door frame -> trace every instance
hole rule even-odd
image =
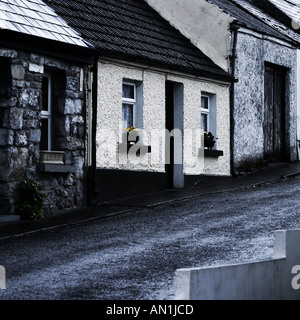
[[[286,108],[286,78],[287,72],[286,68],[267,63],[266,62],[264,72],[264,138],[264,160],[275,162],[286,161],[287,157],[286,146]],[[272,81],[271,83],[267,81]]]
[[[183,85],[184,84],[170,81],[166,81],[166,87],[165,92],[166,98],[165,103],[166,101],[166,149],[165,147],[166,157],[165,168],[167,176],[167,182],[168,188],[184,188],[183,154]]]

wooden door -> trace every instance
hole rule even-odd
[[[265,88],[264,123],[264,159],[271,162],[279,162],[285,160],[285,89],[285,70],[280,68],[266,66],[265,71]]]

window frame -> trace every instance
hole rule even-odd
[[[124,105],[132,105],[133,107],[133,116],[132,114],[133,122],[133,127],[136,127],[136,113],[137,95],[137,84],[133,81],[127,81],[123,80],[122,85],[122,121],[123,119],[123,109]],[[128,85],[133,87],[134,89],[134,97],[133,99],[124,97],[123,94],[123,87],[124,85]],[[126,122],[127,127],[129,127],[127,123]]]
[[[211,102],[211,96],[208,94],[201,93],[201,125],[202,127],[202,114],[208,115],[207,116],[207,133],[210,132],[210,120]],[[208,104],[208,108],[202,108],[202,98],[207,98]],[[205,132],[204,128],[201,127],[201,130],[204,132]]]
[[[50,73],[44,73],[43,76],[43,78],[47,78],[48,80],[48,97],[47,101],[48,107],[48,111],[43,110],[43,105],[42,107],[41,116],[41,120],[48,120],[48,150],[44,150],[47,151],[51,151],[52,149],[52,78]],[[42,92],[42,96],[44,93],[45,92]]]

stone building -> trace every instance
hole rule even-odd
[[[233,75],[238,81],[232,86],[231,95],[231,166],[233,174],[261,167],[271,162],[294,161],[298,160],[297,125],[297,95],[299,95],[299,73],[297,69],[297,53],[300,41],[299,34],[293,30],[291,18],[288,25],[278,21],[277,16],[266,10],[271,5],[268,1],[252,0],[189,0],[185,1],[173,0],[160,1],[156,0],[146,0],[151,5],[196,45],[218,65]],[[285,1],[276,1],[281,3]]]
[[[52,0],[44,0],[78,32],[98,50],[98,62],[95,68],[94,78],[96,90],[93,111],[92,168],[99,200],[108,199],[134,194],[168,188],[180,188],[197,183],[202,175],[230,175],[230,131],[229,90],[233,78],[216,64],[164,19],[143,0],[114,0],[100,1],[76,0],[60,2]],[[202,131],[211,131],[217,140],[213,148],[204,150],[201,144]],[[132,137],[127,138],[127,127],[134,127],[138,132],[138,138],[133,136],[137,131],[132,132]]]
[[[20,183],[25,177],[40,182],[44,187],[44,193],[48,196],[45,200],[45,214],[52,214],[61,210],[79,207],[85,204],[84,188],[86,120],[86,104],[87,98],[85,89],[87,85],[86,74],[89,65],[93,64],[93,51],[87,43],[47,6],[40,0],[25,0],[21,2],[1,1],[0,6],[0,189],[0,215],[10,215],[15,213],[15,205],[18,195],[17,190]]]

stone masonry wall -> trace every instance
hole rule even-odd
[[[82,70],[82,66],[67,61],[40,55],[34,53],[0,48],[0,193],[0,214],[14,214],[18,186],[24,177],[39,181],[45,186],[44,192],[48,196],[45,202],[45,214],[52,214],[61,210],[79,207],[84,204],[83,188],[84,184],[84,178],[85,146],[84,141],[85,135],[84,96]],[[55,126],[56,133],[54,143],[56,151],[65,151],[64,168],[72,168],[63,173],[59,173],[55,171],[39,170],[40,155],[41,125],[42,77],[45,71],[59,73],[64,81],[57,100]]]

